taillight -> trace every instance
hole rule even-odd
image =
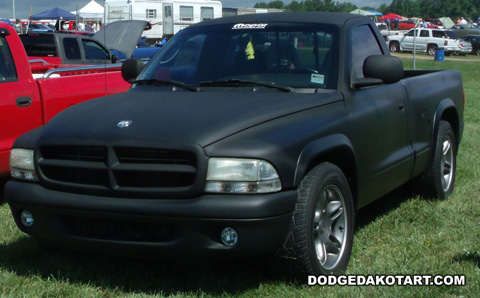
[[[445,39],[444,46],[447,46],[448,45],[448,41],[446,40]]]

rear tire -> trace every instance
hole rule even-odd
[[[432,165],[424,174],[422,178],[424,192],[426,196],[434,198],[443,199],[447,197],[453,192],[456,172],[456,153],[457,148],[455,135],[451,126],[447,121],[442,120],[439,126],[436,141],[436,145]]]
[[[353,200],[347,179],[338,167],[329,163],[323,163],[311,170],[304,178],[299,188],[297,202],[292,223],[293,227],[289,242],[293,248],[293,252],[299,269],[309,275],[341,274],[346,270],[351,254],[353,242],[354,216]]]
[[[428,45],[427,48],[427,54],[431,56],[434,56],[436,52],[436,47],[438,46],[434,45]]]

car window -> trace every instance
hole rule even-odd
[[[413,37],[414,33],[414,30],[410,30],[412,31],[406,32],[408,33],[404,35],[406,36]]]
[[[99,44],[94,41],[90,40],[82,39],[82,43],[84,48],[85,56],[86,59],[91,59],[102,60],[109,59],[109,55],[108,51]]]
[[[427,30],[421,30],[420,33],[420,37],[429,37],[429,31]]]
[[[307,26],[294,23],[254,24],[257,26],[241,24],[228,24],[208,29],[185,29],[175,35],[149,63],[139,78],[144,79],[171,80],[180,81],[192,85],[215,81],[238,80],[261,82],[272,82],[280,86],[289,86],[295,88],[325,88],[332,89],[337,88],[338,76],[339,44],[338,40],[339,36],[338,28],[330,25]]]
[[[79,46],[76,38],[64,38],[63,43],[64,47],[65,55],[67,59],[81,59],[81,55]]]
[[[443,31],[437,30],[432,30],[432,36],[436,38],[443,38],[445,37],[445,33]]]
[[[353,30],[353,41],[354,49],[352,52],[352,60],[353,68],[358,79],[359,78],[363,78],[363,64],[366,58],[371,55],[379,55],[383,54],[380,45],[369,25],[363,25],[358,27]]]
[[[20,37],[23,45],[28,56],[57,57],[57,52],[56,48],[53,34],[43,35],[42,34],[38,35],[33,34],[33,35],[26,34],[22,34]]]
[[[17,79],[17,75],[12,54],[5,37],[0,36],[0,83],[5,82],[11,81]]]

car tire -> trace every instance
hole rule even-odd
[[[432,45],[428,45],[427,48],[427,54],[431,56],[434,56],[436,52],[436,47],[438,46]]]
[[[451,126],[447,121],[442,120],[439,125],[434,152],[433,161],[430,167],[424,174],[421,180],[423,185],[424,193],[427,197],[442,199],[444,199],[450,195],[454,188],[456,169],[456,160],[457,148],[455,135]]]
[[[397,41],[393,41],[389,43],[389,48],[390,52],[399,52],[400,50],[399,43]]]
[[[475,54],[478,56],[480,56],[480,48],[475,50]]]
[[[342,274],[346,269],[350,258],[353,243],[354,213],[353,200],[347,179],[338,167],[330,163],[322,163],[314,168],[304,177],[298,190],[298,197],[292,223],[292,232],[289,239],[297,266],[303,272],[310,275]]]

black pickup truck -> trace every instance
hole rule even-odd
[[[44,126],[22,136],[15,142],[11,157],[12,180],[6,184],[5,194],[18,227],[44,244],[115,254],[209,258],[258,255],[278,251],[296,259],[300,269],[309,274],[336,274],[346,270],[353,244],[354,218],[357,210],[414,178],[420,180],[425,195],[443,198],[453,192],[457,152],[464,126],[464,95],[460,72],[454,70],[444,71],[404,70],[401,60],[391,56],[375,24],[368,18],[352,14],[328,13],[280,13],[240,16],[210,20],[179,31],[145,67],[140,60],[131,59],[124,62],[122,72],[124,79],[134,83],[129,91],[76,105],[61,113]]]

